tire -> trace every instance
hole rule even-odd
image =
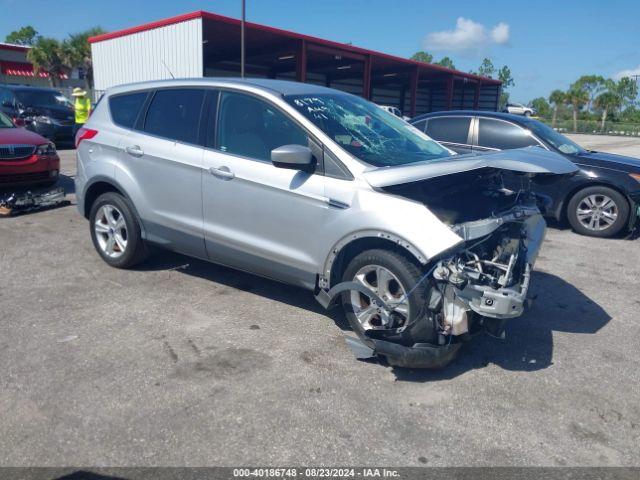
[[[90,211],[90,231],[93,244],[98,253],[106,263],[115,268],[129,268],[144,261],[148,255],[148,250],[142,238],[140,225],[128,200],[118,193],[108,192],[99,196],[92,205]]]
[[[574,231],[583,235],[602,238],[609,238],[615,236],[628,225],[630,208],[627,199],[619,192],[611,188],[600,186],[594,186],[582,189],[572,196],[567,206],[567,218]]]
[[[525,117],[529,117],[531,116],[531,112],[527,111],[525,111],[524,114]]]
[[[383,296],[382,291],[387,290],[397,298],[407,298],[405,302],[408,306],[408,319],[403,316],[396,317],[406,329],[398,334],[380,327],[372,329],[372,325],[366,325],[356,316],[356,308],[366,309],[368,297],[358,292],[345,292],[342,297],[342,304],[347,318],[351,326],[361,339],[366,340],[368,335],[409,346],[418,343],[436,343],[437,335],[435,323],[428,314],[427,304],[432,283],[426,279],[419,283],[424,274],[420,267],[401,254],[389,250],[377,249],[372,249],[359,254],[350,261],[344,272],[342,281],[354,281],[363,284],[355,278],[369,267],[376,268],[381,267],[391,273],[394,278],[391,289],[379,289],[375,292],[385,301],[389,300]],[[398,283],[399,289],[393,288],[394,281]],[[362,303],[357,307],[353,306],[358,302]],[[372,283],[370,278],[364,282]]]

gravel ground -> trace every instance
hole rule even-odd
[[[457,361],[442,371],[401,370],[355,359],[344,343],[344,320],[338,313],[326,315],[308,292],[171,253],[160,253],[138,270],[124,271],[109,268],[92,249],[86,220],[72,206],[0,221],[0,466],[278,465],[384,465],[395,466],[546,465],[640,465],[639,326],[639,241],[581,238],[564,227],[550,228],[532,281],[537,300],[525,316],[509,323],[505,342],[481,336],[465,347]],[[75,153],[66,150],[63,154],[63,184],[71,190]]]

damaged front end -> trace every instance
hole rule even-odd
[[[460,237],[461,243],[427,261],[421,282],[429,286],[426,308],[422,318],[414,318],[411,322],[423,322],[436,331],[431,342],[402,342],[404,331],[413,327],[409,324],[388,324],[388,328],[365,331],[358,340],[350,336],[348,343],[359,359],[383,354],[392,366],[436,368],[446,365],[455,357],[462,342],[483,331],[497,337],[503,337],[505,321],[522,315],[527,304],[532,270],[545,235],[546,225],[542,215],[547,201],[530,190],[531,178],[537,175],[567,174],[575,171],[575,166],[563,165],[554,172],[539,166],[539,171],[522,161],[525,167],[510,164],[510,168],[488,164],[484,157],[476,167],[429,175],[427,171],[413,177],[405,176],[399,184],[397,171],[395,181],[386,180],[381,176],[373,180],[374,186],[389,194],[420,202]],[[504,169],[519,176],[522,188],[517,191],[505,190],[503,182]],[[385,302],[377,297],[372,300],[388,318],[394,318],[394,302]],[[350,286],[341,283],[329,291],[328,298]]]

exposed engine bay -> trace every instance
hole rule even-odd
[[[543,239],[546,226],[541,214],[545,200],[530,192],[530,174],[520,174],[522,189],[516,193],[503,187],[502,170],[485,168],[386,188],[388,192],[422,202],[442,221],[465,240],[464,244],[440,259],[432,267],[431,279],[435,286],[431,291],[428,309],[439,329],[440,343],[449,342],[448,336],[460,336],[473,331],[480,321],[498,336],[502,331],[503,320],[519,316],[523,313],[533,264]],[[498,321],[483,321],[479,316]]]
[[[546,199],[530,192],[531,173],[524,172],[517,174],[522,186],[518,192],[504,188],[502,169],[483,168],[381,187],[385,192],[422,203],[464,241],[434,258],[425,265],[425,272],[421,281],[430,286],[426,308],[427,324],[433,325],[437,335],[434,343],[401,344],[403,332],[425,319],[407,319],[396,306],[407,304],[404,297],[395,302],[382,299],[353,282],[341,283],[330,290],[326,296],[327,304],[341,291],[360,292],[350,298],[370,297],[365,307],[370,310],[377,307],[382,321],[365,332],[366,340],[349,338],[347,342],[358,358],[368,358],[381,353],[392,365],[434,368],[446,365],[455,355],[464,340],[481,331],[497,337],[503,337],[505,321],[522,315],[526,306],[532,268],[545,235],[546,225],[541,212],[545,207]],[[363,305],[355,305],[357,311]]]

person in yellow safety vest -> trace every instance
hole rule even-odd
[[[74,106],[75,114],[74,137],[79,129],[84,125],[88,119],[91,111],[91,102],[87,95],[86,91],[78,87],[73,89],[72,95],[75,99]]]

